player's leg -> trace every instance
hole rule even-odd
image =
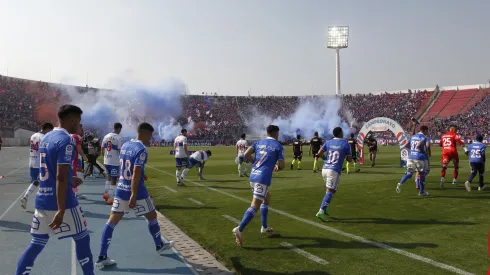
[[[112,179],[110,173],[110,169],[109,165],[105,165],[106,167],[107,172],[108,170],[108,176],[107,174],[106,179],[104,187],[104,192],[103,197],[105,201],[107,201],[109,197],[109,191],[111,184]]]
[[[167,250],[171,249],[174,245],[174,241],[164,242],[161,236],[160,230],[160,226],[157,219],[157,214],[152,205],[153,209],[153,210],[143,215],[147,218],[148,224],[148,229],[154,241],[157,253],[160,253],[166,250]],[[149,204],[153,205],[153,203],[151,202],[147,202],[147,206]],[[144,203],[140,202],[139,204],[140,206]],[[150,198],[146,199],[151,201],[151,199]]]
[[[403,185],[405,182],[411,178],[412,178],[413,174],[417,169],[415,161],[410,159],[407,162],[407,171],[400,181],[397,185],[396,190],[397,193],[400,193]]]
[[[443,154],[442,157],[441,162],[442,166],[441,173],[441,177],[440,184],[441,188],[444,188],[444,184],[446,173],[447,168],[450,160],[448,155]]]
[[[372,154],[372,162],[371,167],[374,167],[376,162],[376,157],[377,153],[375,150]]]
[[[30,243],[19,259],[17,265],[17,269],[15,274],[18,275],[30,274],[34,265],[35,260],[42,251],[47,244],[49,239],[49,234],[31,234],[32,238]]]
[[[296,162],[297,156],[295,155],[293,155],[293,159],[290,166],[290,169],[293,170],[295,162]]]
[[[420,174],[420,172],[417,172],[416,174],[415,181],[416,185],[416,189],[419,189],[420,187],[420,177],[421,179]]]
[[[327,218],[328,214],[328,207],[335,193],[338,186],[340,176],[336,171],[328,169],[324,169],[322,170],[322,174],[326,187],[326,192],[323,199],[319,210],[317,214],[316,213],[316,217],[325,222],[329,221],[328,220]]]
[[[418,174],[420,178],[419,183],[419,195],[422,196],[429,195],[429,193],[425,191],[425,184],[426,172],[425,161],[417,161],[418,164],[417,169]]]
[[[297,167],[298,170],[302,170],[301,169],[302,156],[300,156],[302,155],[298,156]]]
[[[484,179],[485,163],[480,163],[478,164],[479,176],[479,186],[478,190],[480,191],[484,190],[485,187],[484,183]]]
[[[263,184],[257,183],[250,183],[251,187],[253,191],[253,198],[250,206],[245,212],[241,222],[238,227],[236,227],[231,231],[234,233],[237,245],[242,245],[242,236],[241,234],[246,226],[250,223],[263,202],[266,198],[268,191],[269,187]]]
[[[467,180],[465,183],[465,187],[468,192],[471,192],[471,184],[473,180],[477,174],[478,172],[477,163],[471,162],[470,161],[470,166],[471,170],[470,175],[469,175]]]
[[[243,173],[244,176],[247,177],[248,177],[248,172],[251,171],[251,167],[252,163],[248,162],[249,161],[244,160],[245,164],[245,169]]]
[[[116,262],[108,257],[107,254],[112,238],[114,229],[119,222],[123,217],[125,212],[129,211],[129,201],[120,200],[116,198],[114,201],[109,218],[104,227],[102,233],[101,239],[99,256],[95,266],[100,269],[109,266],[114,265]]]
[[[455,154],[452,159],[452,160],[454,164],[453,180],[452,184],[457,184],[457,180],[459,173],[459,156],[456,154]]]
[[[31,195],[34,190],[39,186],[39,168],[30,168],[31,183],[26,191],[26,192],[20,202],[21,202],[21,207],[24,209],[26,209],[26,207],[29,195]]]
[[[243,177],[242,168],[243,161],[242,160],[239,156],[238,158],[238,172],[240,177]]]
[[[262,222],[261,231],[262,235],[264,233],[270,233],[274,232],[274,229],[271,227],[269,227],[267,222],[268,218],[268,210],[271,198],[270,192],[267,192],[265,199],[260,206],[261,222]]]
[[[318,159],[318,157],[316,155],[316,153],[314,157],[313,172],[316,173],[318,169],[317,165]]]

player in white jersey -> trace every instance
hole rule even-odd
[[[105,184],[105,189],[103,197],[106,201],[108,205],[112,205],[115,191],[120,170],[120,149],[123,143],[121,135],[119,135],[122,129],[122,123],[116,122],[113,127],[114,131],[108,134],[103,138],[102,147],[104,158],[104,163],[106,170],[107,174],[107,178]]]
[[[41,131],[33,134],[30,138],[30,156],[29,163],[30,171],[31,183],[25,194],[21,200],[20,200],[22,208],[26,209],[26,207],[29,195],[34,191],[39,184],[39,172],[40,164],[39,149],[39,145],[42,139],[46,133],[50,132],[54,128],[53,124],[46,122],[48,123],[43,123],[41,127]]]
[[[198,150],[191,155],[189,159],[189,163],[188,167],[186,167],[182,173],[181,178],[181,182],[183,182],[185,177],[191,168],[195,167],[199,167],[199,174],[200,180],[205,180],[202,175],[203,169],[206,162],[212,154],[210,150],[202,151],[204,150]]]
[[[189,161],[189,155],[187,147],[187,132],[186,128],[181,130],[181,135],[175,138],[174,142],[174,146],[176,163],[176,172],[177,186],[184,186],[183,180],[181,180],[182,169],[184,169],[188,167]]]
[[[239,176],[244,177],[242,176],[248,177],[247,173],[251,165],[252,164],[245,160],[245,152],[248,146],[248,142],[246,141],[246,137],[245,133],[243,133],[240,140],[238,142],[237,140],[236,149],[237,154],[236,163],[238,164],[238,168]],[[244,163],[245,161],[245,169],[242,174],[242,163]]]

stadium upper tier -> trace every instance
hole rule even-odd
[[[487,85],[465,86],[463,90],[457,87],[428,89],[412,91],[408,90],[394,93],[389,93],[346,95],[341,96],[342,107],[339,113],[348,122],[353,116],[359,128],[366,121],[379,116],[391,118],[408,127],[412,116],[419,118],[425,123],[435,127],[430,133],[437,135],[444,130],[453,122],[466,122],[460,124],[464,135],[470,135],[477,132],[488,134],[490,127],[486,122],[490,116],[489,111],[490,91]],[[235,139],[241,132],[246,131],[246,121],[254,117],[258,113],[274,118],[280,116],[284,118],[294,113],[304,97],[278,97],[195,95],[185,95],[180,99],[184,110],[178,120],[181,124],[185,124],[189,118],[198,124],[195,136],[210,139]],[[0,136],[6,136],[15,129],[22,128],[30,130],[37,130],[41,122],[46,121],[56,122],[56,108],[68,100],[66,94],[67,89],[85,92],[89,89],[97,91],[97,89],[56,84],[49,84],[44,82],[0,76]]]

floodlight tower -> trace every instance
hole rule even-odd
[[[341,95],[340,74],[340,49],[346,48],[348,47],[349,27],[347,26],[328,26],[328,37],[327,48],[335,49],[336,53],[336,95]]]

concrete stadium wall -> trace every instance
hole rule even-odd
[[[29,146],[30,140],[29,138],[3,138],[3,140],[2,147],[6,147],[21,146]]]
[[[14,132],[14,138],[24,139],[28,139],[29,140],[30,138],[35,132],[23,129],[19,129]]]

